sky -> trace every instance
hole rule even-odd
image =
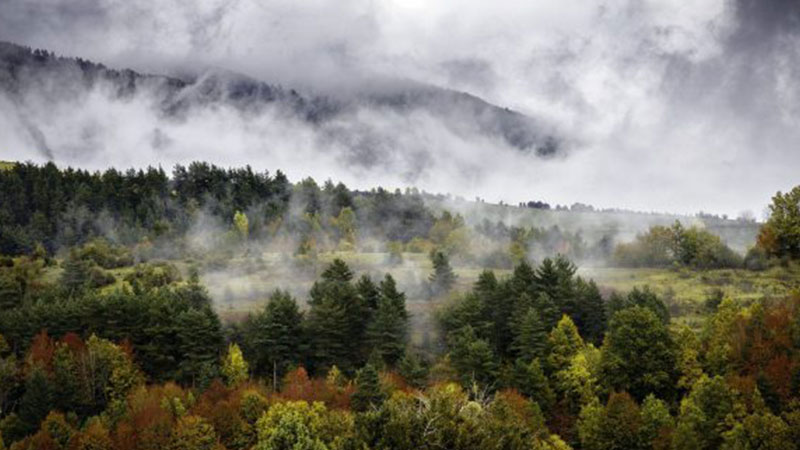
[[[223,68],[282,85],[336,94],[358,91],[372,79],[406,79],[467,92],[552,125],[570,144],[567,152],[554,158],[522,157],[505,148],[475,138],[459,139],[423,117],[362,118],[363,122],[419,137],[400,140],[386,156],[388,162],[368,171],[342,162],[341,154],[320,145],[313,132],[294,123],[269,127],[270,116],[244,123],[231,114],[209,113],[168,129],[149,116],[146,105],[111,105],[93,96],[83,104],[96,127],[124,130],[99,134],[101,151],[87,153],[66,140],[74,121],[66,110],[38,120],[63,124],[44,128],[54,142],[54,161],[85,166],[168,164],[199,158],[216,162],[284,170],[294,179],[307,175],[336,179],[363,189],[375,184],[414,185],[430,190],[511,203],[538,198],[552,203],[584,202],[598,206],[687,213],[704,211],[735,216],[746,210],[761,218],[772,194],[793,188],[800,180],[800,0],[528,0],[524,1],[336,0],[0,0],[0,39],[150,73],[177,73],[208,68]],[[14,133],[13,106],[0,100],[0,150],[15,158],[38,160],[42,157]],[[131,152],[142,128],[166,130],[177,149],[166,153],[155,148]],[[422,164],[402,148],[419,146],[422,140],[437,153],[426,153]],[[272,144],[269,150],[252,150],[266,140]],[[424,175],[408,176],[423,165]]]

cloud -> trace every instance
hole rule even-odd
[[[178,2],[99,0],[6,0],[0,3],[0,38],[112,64],[155,72],[180,72],[199,67],[222,67],[258,78],[331,95],[349,95],[374,79],[408,79],[466,91],[553,123],[576,144],[570,157],[547,160],[519,157],[489,141],[462,136],[421,114],[406,116],[372,115],[338,125],[342,133],[369,123],[370,129],[395,130],[392,146],[380,141],[393,132],[332,151],[313,130],[266,116],[243,120],[230,111],[198,112],[183,124],[162,124],[151,117],[146,107],[132,103],[85,121],[79,131],[97,142],[112,138],[121,143],[141,133],[144,150],[133,155],[104,146],[92,152],[95,163],[154,163],[194,157],[266,166],[295,165],[287,169],[360,183],[414,183],[426,188],[511,201],[541,198],[553,203],[585,202],[599,205],[691,212],[701,209],[734,214],[745,208],[759,213],[771,195],[794,185],[800,154],[796,149],[800,131],[800,18],[800,4],[792,0],[596,0],[570,3],[556,0],[427,2],[419,0],[315,0],[300,2],[285,0],[189,0]],[[368,168],[351,166],[353,160],[363,161],[363,145],[385,148]],[[63,158],[65,146],[43,129],[47,148]],[[114,129],[113,117],[135,125]],[[19,145],[8,137],[3,145]]]

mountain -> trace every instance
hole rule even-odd
[[[413,82],[398,82],[387,88],[372,88],[341,95],[325,95],[301,92],[226,71],[206,71],[195,76],[176,77],[144,74],[128,69],[118,70],[82,59],[57,56],[45,50],[36,50],[6,42],[0,42],[0,96],[5,96],[27,133],[26,140],[51,159],[60,146],[79,153],[83,144],[88,148],[107,145],[97,143],[98,125],[88,126],[72,142],[53,144],[61,139],[51,123],[62,118],[47,115],[49,109],[61,106],[79,105],[93,94],[116,105],[139,101],[145,102],[149,111],[167,123],[180,123],[199,111],[213,111],[229,107],[245,118],[268,117],[260,122],[285,121],[308,126],[316,141],[324,146],[334,144],[347,149],[347,161],[368,167],[383,155],[395,152],[416,152],[423,156],[434,150],[439,138],[430,134],[440,131],[456,137],[454,143],[484,140],[536,156],[550,156],[562,151],[563,144],[544,124],[523,114],[493,105],[472,95]],[[157,127],[148,139],[153,147],[168,146],[172,140]],[[421,122],[434,124],[426,131],[416,123],[403,123],[408,117],[422,117]],[[416,134],[411,141],[400,133]]]

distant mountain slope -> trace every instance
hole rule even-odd
[[[405,137],[395,135],[399,130],[383,124],[416,114],[424,114],[447,132],[469,142],[478,137],[534,155],[543,156],[556,154],[561,148],[560,141],[535,120],[522,114],[496,106],[468,94],[410,82],[400,83],[394,88],[361,92],[336,98],[318,95],[305,95],[293,90],[259,81],[242,75],[221,71],[207,72],[191,79],[142,74],[131,70],[117,70],[78,58],[58,57],[47,51],[35,50],[10,43],[0,42],[0,91],[16,106],[20,122],[27,128],[28,138],[45,154],[52,156],[54,137],[43,130],[40,111],[43,103],[61,104],[81,101],[88,93],[99,91],[112,102],[126,102],[143,98],[155,114],[167,121],[180,121],[196,110],[230,107],[249,117],[270,113],[270,118],[298,121],[311,126],[319,142],[334,143],[349,149],[348,162],[369,166],[383,153],[408,151],[423,153],[435,150],[436,137],[423,135],[409,144]],[[156,129],[151,140],[153,146],[169,145]],[[70,145],[70,151],[80,151],[80,145]],[[97,130],[82,132],[90,135]]]

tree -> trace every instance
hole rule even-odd
[[[770,256],[787,257],[794,259],[800,259],[800,186],[797,186],[785,194],[778,192],[773,198],[770,207],[770,216],[766,223],[761,227],[758,237],[758,245],[766,251]]]
[[[638,306],[650,309],[663,323],[667,324],[670,318],[668,309],[664,303],[647,285],[640,289],[636,286],[629,292],[627,296],[620,301],[613,302],[609,302],[610,317],[619,310],[634,306]]]
[[[222,366],[222,373],[225,378],[226,382],[229,386],[235,387],[245,381],[249,378],[249,366],[247,362],[244,358],[240,348],[236,343],[231,343],[228,348],[227,354],[225,355]]]
[[[25,391],[20,401],[19,412],[19,417],[29,433],[37,429],[40,423],[47,415],[52,405],[53,397],[53,388],[47,376],[45,369],[37,365],[33,369],[26,378],[25,385]]]
[[[371,408],[379,408],[385,399],[385,396],[381,388],[379,376],[377,368],[373,364],[369,363],[359,370],[356,379],[356,389],[352,396],[351,403],[354,411],[363,412]]]
[[[433,272],[430,274],[429,279],[432,294],[437,295],[448,292],[452,287],[455,282],[456,276],[451,266],[450,266],[448,257],[441,251],[433,251],[430,256],[431,261],[433,265]]]
[[[412,386],[417,388],[421,388],[424,386],[428,376],[428,371],[422,360],[414,352],[406,352],[398,364],[398,370],[401,376]]]
[[[69,293],[73,294],[86,288],[90,284],[92,266],[90,261],[85,260],[80,257],[75,249],[72,249],[63,264],[64,270],[60,279],[60,283]]]
[[[268,374],[281,377],[291,365],[299,363],[302,357],[302,348],[304,339],[302,326],[303,316],[294,298],[286,291],[276,290],[271,296],[263,311],[256,316],[250,318],[250,328],[246,328],[245,339],[249,344],[251,357],[255,372],[264,375]]]
[[[608,449],[633,450],[650,448],[649,444],[642,441],[640,435],[642,424],[639,407],[633,399],[627,393],[612,393],[609,398],[605,408],[596,403],[589,404],[581,410],[578,428],[578,432],[582,448],[586,450],[604,450]]]
[[[496,358],[489,344],[486,340],[478,338],[471,326],[466,326],[448,334],[448,345],[450,349],[450,357],[453,365],[461,379],[462,385],[467,386],[477,383],[483,386],[491,386],[494,382],[497,369],[497,363]]]
[[[550,371],[555,373],[569,368],[573,358],[576,355],[584,348],[584,343],[574,323],[569,316],[564,315],[550,334],[548,338],[548,350],[547,365]]]
[[[380,297],[377,309],[367,329],[367,343],[376,351],[386,364],[393,366],[404,355],[407,339],[407,326],[408,314],[405,307],[405,294],[397,291],[396,284],[391,275],[387,274],[380,285]]]
[[[223,344],[223,338],[222,327],[217,316],[209,306],[198,309],[189,309],[178,314],[176,318],[176,328],[179,352],[183,357],[178,366],[177,376],[181,380],[188,381],[194,384],[203,373],[207,366],[217,364]]]
[[[640,400],[652,393],[662,398],[672,398],[674,390],[676,359],[675,345],[669,332],[665,325],[651,310],[638,306],[634,306],[618,312],[612,318],[602,349],[601,367],[605,384],[616,391],[627,391]]]
[[[21,305],[24,292],[23,286],[19,279],[14,274],[12,270],[0,270],[0,310],[5,311],[15,308]]]
[[[323,272],[322,279],[313,285],[310,294],[310,306],[307,325],[311,346],[310,362],[313,369],[326,369],[336,364],[343,372],[352,374],[355,368],[359,367],[365,359],[366,354],[365,343],[365,335],[370,311],[355,286],[351,282],[354,274],[342,260],[336,259]]]
[[[531,361],[535,359],[544,357],[547,346],[547,329],[535,308],[530,307],[521,318],[517,327],[512,345],[512,348],[517,356],[526,361]]]
[[[602,341],[606,328],[605,304],[597,286],[593,280],[587,282],[579,277],[575,281],[575,294],[576,300],[573,314],[573,318],[582,336],[588,341],[598,346]]]
[[[513,384],[520,392],[534,401],[545,411],[550,411],[555,402],[555,395],[545,374],[539,359],[535,359],[529,362],[521,358],[515,361],[514,365]]]
[[[334,221],[339,234],[340,244],[344,244],[350,248],[354,248],[356,241],[356,216],[352,208],[348,207],[343,207]]]
[[[236,211],[233,218],[234,227],[239,237],[242,241],[246,241],[249,236],[249,223],[247,215],[240,211]]]
[[[668,405],[663,401],[650,394],[645,399],[641,407],[641,414],[642,424],[640,432],[641,434],[641,440],[647,448],[660,449],[668,449],[670,444],[669,439],[674,428],[674,419],[671,415]]]
[[[695,384],[688,396],[681,401],[677,424],[673,438],[672,447],[677,450],[690,449],[696,449],[703,450],[720,448],[724,440],[722,434],[725,429],[726,420],[737,408],[741,407],[736,397],[736,393],[730,388],[722,377],[716,376],[712,378],[703,375]]]
[[[280,402],[273,405],[268,410],[258,421],[256,425],[258,440],[254,450],[325,450],[329,448],[320,437],[319,429],[322,425],[323,417],[327,412],[324,406],[320,403],[309,404],[303,401],[296,402]]]
[[[169,450],[218,450],[220,447],[218,438],[212,425],[202,418],[194,415],[186,415],[179,418],[172,431],[172,435],[170,441]]]

